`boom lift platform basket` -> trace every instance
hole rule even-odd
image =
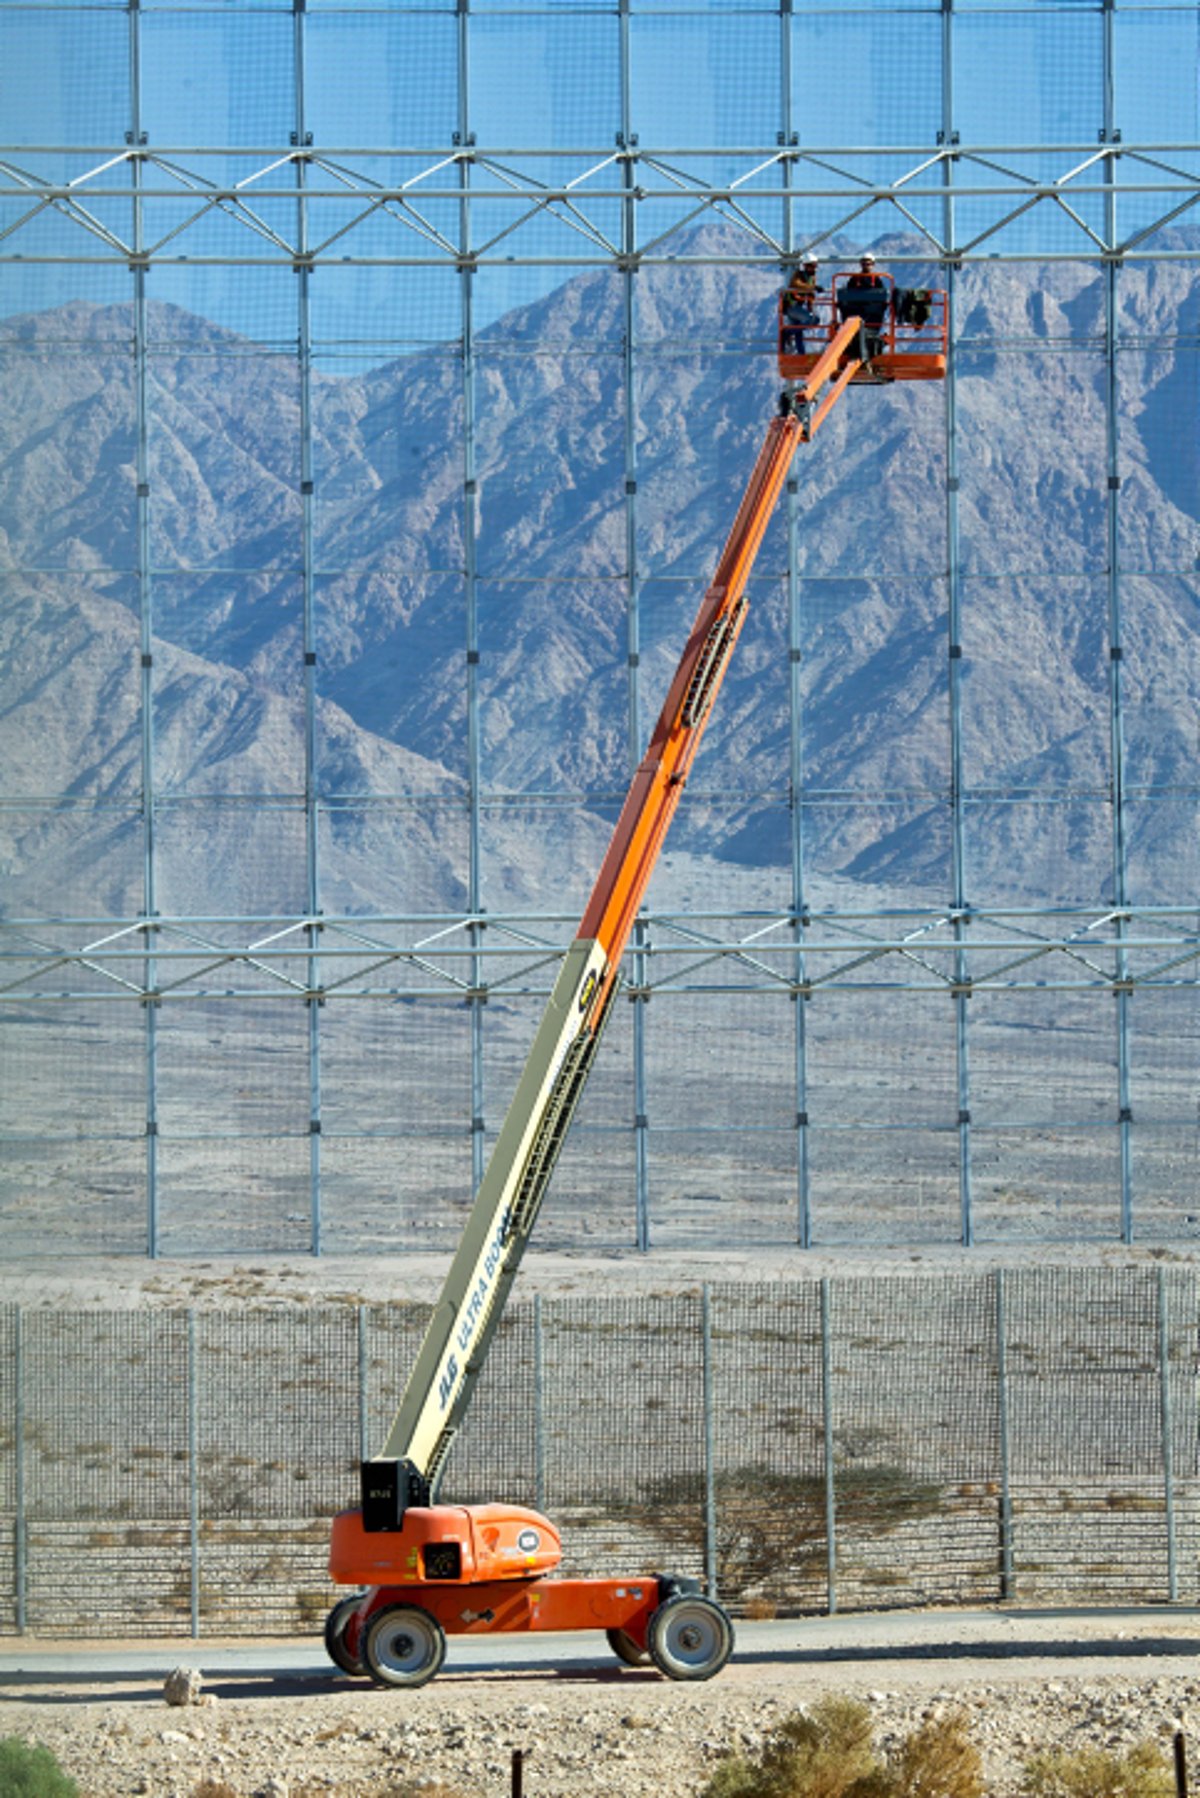
[[[820,356],[848,321],[861,320],[863,341],[859,364],[850,377],[853,384],[942,379],[947,369],[947,296],[943,289],[898,287],[890,274],[878,275],[876,287],[855,287],[856,276],[841,271],[833,276],[831,289],[815,291],[806,301],[811,323],[797,324],[788,319],[788,297],[785,291],[779,299],[779,369],[785,379],[804,382],[811,377]]]

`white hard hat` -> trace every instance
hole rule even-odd
[[[874,254],[867,252],[860,257],[860,261],[874,263],[875,259]]]

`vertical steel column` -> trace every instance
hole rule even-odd
[[[948,353],[945,384],[947,597],[948,625],[948,696],[950,729],[951,903],[956,952],[954,985],[960,1240],[966,1247],[974,1244],[972,1192],[969,1032],[970,965],[965,941],[971,912],[968,906],[963,798],[962,717],[962,606],[956,365],[958,263],[952,258],[946,264]],[[942,127],[939,135],[943,146],[943,242],[952,253],[956,243],[956,217],[953,191],[954,100],[954,0],[942,0]]]
[[[308,256],[307,157],[304,153],[311,139],[306,127],[306,0],[293,0],[293,40],[296,130],[297,242],[299,253],[294,266],[297,283],[299,382],[304,736],[304,801],[306,844],[306,908],[308,916],[308,1022],[310,1190],[310,1250],[315,1257],[322,1253],[320,1039],[321,989],[319,899],[319,814],[316,716],[315,509],[312,416],[311,264]]]
[[[1131,1243],[1134,1239],[1130,1046],[1130,997],[1128,953],[1124,946],[1129,920],[1122,910],[1128,904],[1128,877],[1123,712],[1123,623],[1119,544],[1119,461],[1117,331],[1117,211],[1114,187],[1118,152],[1105,157],[1106,202],[1104,274],[1105,286],[1106,426],[1106,539],[1112,831],[1113,904],[1116,910],[1116,1025],[1118,1072],[1118,1123],[1120,1154],[1120,1222],[1122,1242]],[[1104,116],[1101,141],[1111,146],[1120,142],[1120,133],[1115,124],[1114,0],[1103,0]]]
[[[831,1616],[837,1612],[837,1544],[835,1478],[835,1449],[833,1411],[833,1369],[831,1323],[831,1289],[828,1277],[822,1277],[820,1284],[820,1310],[825,1517],[827,1550],[827,1611]]]
[[[1002,1601],[1015,1598],[1012,1527],[1010,1460],[1009,1409],[1007,1362],[1006,1291],[1004,1269],[997,1269],[994,1275],[995,1346],[996,1354],[998,1426],[1000,1468],[999,1519],[1000,1549],[1000,1596]]]
[[[623,424],[627,679],[627,771],[631,777],[640,763],[642,748],[640,661],[640,609],[641,579],[638,542],[638,470],[636,428],[636,305],[637,237],[636,196],[637,136],[632,130],[630,0],[618,0],[620,119],[616,139],[621,170],[622,198],[621,272],[623,307]],[[635,1169],[635,1243],[642,1252],[650,1247],[649,1109],[647,1065],[647,938],[645,922],[639,917],[633,929],[633,1024],[632,1033]]]
[[[14,1430],[14,1554],[15,1620],[18,1633],[25,1634],[28,1624],[28,1531],[26,1487],[24,1333],[22,1309],[18,1305],[14,1311],[13,1334]]]
[[[361,1461],[369,1458],[370,1451],[368,1442],[369,1424],[368,1394],[369,1388],[369,1344],[367,1308],[361,1304],[357,1308],[357,1392],[358,1414],[358,1456]]]
[[[633,983],[633,1078],[635,1173],[635,1244],[638,1250],[645,1251],[651,1247],[649,1192],[648,1096],[646,1044],[646,1010],[648,1003],[647,970],[647,947],[648,925],[643,917],[634,920],[632,937]]]
[[[623,424],[626,615],[628,674],[627,742],[628,773],[632,776],[640,762],[642,737],[640,679],[640,577],[637,526],[637,491],[638,469],[636,438],[635,363],[636,307],[635,280],[637,247],[636,188],[637,141],[631,123],[631,51],[629,29],[629,0],[619,0],[619,68],[621,121],[617,135],[622,185],[622,230],[619,266],[622,275],[624,416]]]
[[[1160,1387],[1160,1428],[1166,1528],[1168,1601],[1175,1604],[1179,1597],[1173,1439],[1174,1415],[1171,1371],[1169,1298],[1166,1283],[1166,1270],[1160,1266],[1157,1271],[1157,1314]]]
[[[791,928],[796,950],[792,966],[794,1015],[793,1026],[793,1054],[797,1164],[797,1242],[804,1248],[812,1247],[811,1187],[807,1100],[806,963],[804,941],[807,913],[804,876],[803,747],[803,622],[801,601],[798,478],[792,471],[786,482],[786,563],[789,681],[789,804],[791,867]],[[799,142],[793,123],[792,82],[792,0],[780,0],[780,106],[782,123],[778,136],[784,151],[781,165],[784,194],[783,244],[790,257],[795,248],[792,193],[794,170],[788,150]]]
[[[143,182],[141,76],[141,11],[137,0],[128,0],[129,36],[130,124],[125,137],[131,149],[133,276],[136,437],[136,541],[140,651],[141,791],[143,854],[143,937],[147,953],[143,967],[145,1041],[146,1245],[151,1259],[159,1254],[159,1174],[157,1150],[157,1018],[155,941],[157,929],[156,860],[156,816],[154,774],[153,608],[150,525],[150,479],[146,283],[149,264],[146,250],[142,190]]]
[[[702,1395],[703,1417],[705,1583],[706,1594],[715,1600],[718,1596],[717,1519],[715,1455],[715,1430],[713,1398],[711,1298],[709,1283],[702,1284]]]
[[[793,1052],[797,1154],[797,1241],[803,1249],[813,1247],[810,1132],[807,1099],[807,1021],[809,1000],[804,935],[809,918],[804,880],[803,783],[803,701],[801,689],[802,619],[798,566],[798,515],[796,478],[789,475],[787,520],[789,623],[790,746],[789,802],[791,815],[792,883],[792,933],[796,947],[793,962]]]
[[[534,1344],[534,1508],[539,1511],[545,1511],[546,1499],[545,1467],[546,1463],[544,1334],[541,1294],[535,1292],[533,1304]]]
[[[480,654],[478,633],[476,408],[477,394],[473,299],[474,256],[471,247],[471,214],[470,193],[474,138],[470,130],[469,84],[470,70],[470,0],[457,0],[457,126],[453,138],[458,149],[459,209],[459,256],[463,423],[463,499],[462,512],[465,625],[468,791],[468,883],[469,939],[474,952],[471,958],[470,1026],[472,1191],[478,1188],[485,1170],[485,1101],[483,1008],[487,999],[485,966],[480,951],[486,926],[482,916],[481,769],[478,680]]]
[[[198,1382],[195,1311],[189,1308],[186,1315],[187,1395],[187,1446],[190,1564],[189,1579],[191,1636],[198,1639],[200,1633],[200,1571],[198,1433]]]
[[[797,1239],[799,1246],[810,1249],[813,1245],[809,1119],[807,1104],[807,993],[802,990],[806,977],[806,962],[803,950],[803,928],[808,916],[802,902],[795,906],[794,917],[799,946],[793,963],[793,975],[797,989],[794,994],[794,1039],[793,1048],[796,1103],[797,1169]]]
[[[793,51],[792,32],[793,0],[779,0],[780,98],[781,125],[778,134],[778,143],[784,151],[781,161],[783,196],[782,242],[789,255],[795,249],[793,185],[793,163],[788,151],[799,143],[798,134],[794,126],[792,98],[793,78]]]

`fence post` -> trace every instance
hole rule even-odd
[[[357,1307],[357,1347],[358,1429],[359,1458],[362,1462],[369,1458],[368,1431],[368,1380],[369,1358],[367,1307],[361,1304]]]
[[[1010,1467],[1009,1403],[1007,1371],[1006,1290],[1004,1269],[997,1269],[994,1275],[997,1388],[1000,1471],[999,1531],[1000,1535],[1000,1598],[1005,1601],[1015,1597],[1014,1580]]]
[[[545,1511],[545,1423],[544,1408],[545,1392],[542,1302],[540,1293],[535,1293],[533,1301],[534,1335],[534,1476],[535,1482],[534,1509]]]
[[[831,1324],[831,1295],[829,1277],[822,1277],[820,1285],[821,1352],[826,1540],[827,1544],[827,1613],[832,1616],[837,1610],[837,1557],[833,1404],[833,1378]]]
[[[191,1634],[194,1639],[200,1636],[200,1565],[199,1520],[198,1429],[198,1388],[195,1310],[187,1310],[187,1374],[189,1521],[190,1553],[190,1576],[189,1581]]]
[[[16,1626],[19,1633],[24,1634],[27,1628],[27,1522],[26,1505],[24,1359],[23,1316],[21,1309],[18,1305],[15,1309],[13,1346],[14,1366],[14,1446],[15,1514],[14,1535]]]
[[[717,1598],[717,1528],[715,1478],[715,1446],[713,1404],[711,1311],[710,1285],[706,1281],[702,1286],[701,1320],[702,1324],[702,1378],[704,1479],[705,1589],[710,1598]]]
[[[1170,1370],[1170,1328],[1169,1305],[1164,1268],[1157,1269],[1158,1344],[1160,1384],[1160,1417],[1167,1543],[1168,1602],[1178,1602],[1178,1581],[1173,1443],[1173,1409]]]

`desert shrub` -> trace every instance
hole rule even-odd
[[[7,1798],[78,1798],[78,1786],[61,1768],[49,1750],[40,1745],[31,1745],[14,1736],[0,1740],[0,1792]]]
[[[758,1759],[736,1756],[722,1764],[704,1789],[703,1798],[839,1798],[879,1766],[871,1746],[871,1719],[866,1707],[850,1699],[831,1697],[818,1701],[809,1711],[785,1719],[771,1735]]]
[[[193,1788],[192,1798],[238,1798],[238,1794],[235,1788],[226,1781],[206,1778]]]
[[[878,1790],[879,1798],[983,1798],[984,1788],[979,1754],[968,1735],[966,1719],[960,1712],[929,1720],[907,1738],[887,1758]],[[861,1798],[874,1798],[874,1793],[863,1793]]]
[[[817,1702],[808,1713],[786,1719],[772,1735],[758,1758],[735,1756],[722,1764],[704,1789],[701,1798],[984,1798],[980,1761],[960,1715],[930,1720],[902,1741],[894,1751],[881,1760],[871,1746],[871,1718],[865,1706],[845,1698],[833,1697]]]
[[[748,1599],[743,1607],[743,1614],[749,1620],[774,1620],[778,1615],[778,1604],[772,1599],[762,1596],[756,1596]]]
[[[419,1779],[410,1780],[406,1779],[397,1785],[389,1785],[379,1794],[379,1798],[467,1798],[460,1788],[451,1786],[439,1781],[423,1782]]]
[[[1029,1798],[1174,1798],[1176,1787],[1174,1771],[1165,1754],[1153,1742],[1143,1741],[1124,1754],[1089,1748],[1072,1753],[1060,1750],[1043,1752],[1029,1759],[1023,1770],[1022,1792]]]

